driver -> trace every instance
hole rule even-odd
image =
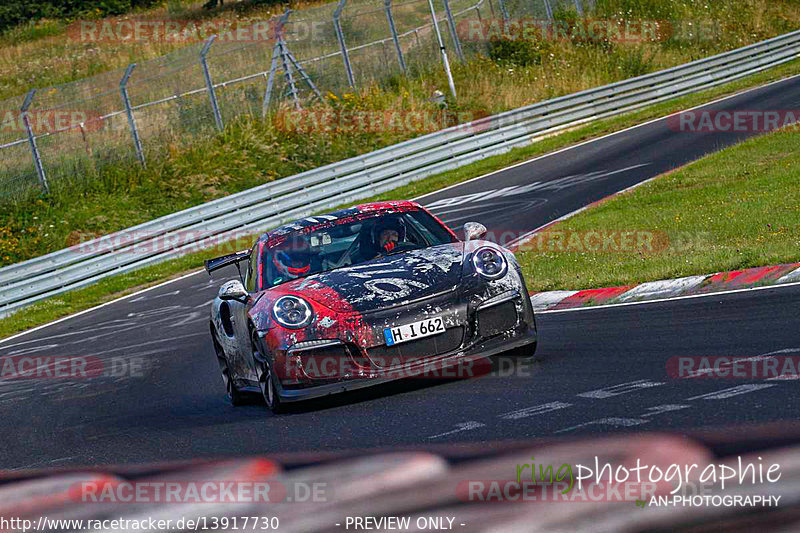
[[[377,255],[384,255],[392,252],[396,248],[398,244],[404,242],[406,233],[404,225],[397,218],[385,218],[377,221],[374,226],[372,231],[373,235],[373,242],[377,250]]]
[[[278,275],[290,279],[295,279],[309,274],[311,269],[311,253],[310,244],[307,236],[303,234],[298,234],[290,237],[281,249],[277,250],[273,255],[273,262],[276,268]]]

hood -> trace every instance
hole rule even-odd
[[[462,275],[464,244],[458,242],[382,257],[357,265],[318,274],[283,285],[281,289],[293,292],[338,312],[366,312],[382,309],[454,289],[460,284]]]

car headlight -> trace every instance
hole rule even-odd
[[[508,268],[508,264],[502,253],[491,247],[482,247],[475,251],[472,260],[475,268],[478,273],[484,277],[490,279],[497,279],[503,277],[507,272]]]
[[[299,297],[291,295],[279,297],[273,307],[273,314],[276,321],[282,326],[291,329],[299,329],[309,325],[313,317],[313,312],[310,305],[303,299]]]

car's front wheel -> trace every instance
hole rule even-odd
[[[252,340],[253,358],[259,369],[259,383],[264,400],[267,406],[273,413],[277,414],[283,412],[283,405],[277,392],[276,382],[277,378],[273,373],[271,362],[267,356],[260,351],[257,334],[253,332]]]

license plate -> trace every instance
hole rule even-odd
[[[391,328],[385,328],[384,333],[386,344],[390,346],[401,343],[442,333],[445,331],[442,317],[435,317],[437,318],[428,319]]]

